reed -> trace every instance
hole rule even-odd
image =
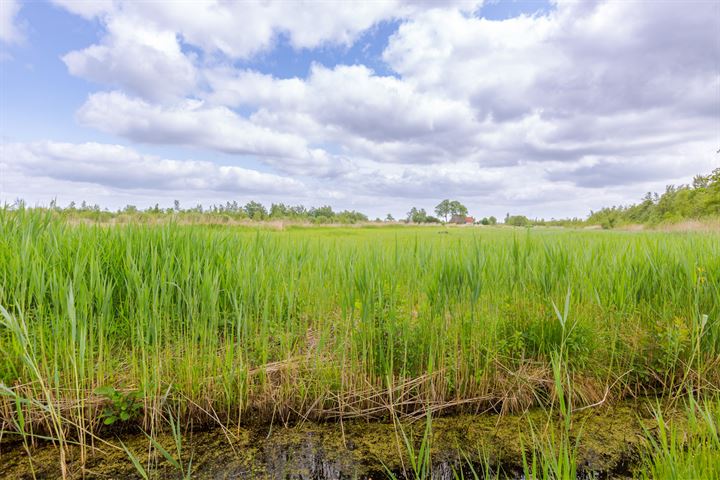
[[[217,423],[228,429],[244,422],[390,417],[419,418],[430,412],[492,409],[502,413],[536,407],[576,409],[637,395],[673,396],[717,391],[720,378],[720,236],[710,232],[681,233],[492,228],[451,228],[446,236],[437,228],[288,228],[283,230],[205,225],[69,225],[43,211],[0,209],[0,303],[4,308],[0,328],[0,429],[31,442],[41,435],[88,444],[93,437],[113,428],[167,429],[164,413],[172,409],[179,424]],[[117,407],[105,396],[95,393],[100,386],[137,398],[140,408],[111,426],[104,425],[104,411]]]

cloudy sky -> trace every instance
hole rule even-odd
[[[373,216],[402,215],[412,206],[431,208],[445,197],[463,200],[472,214],[504,216],[506,212],[537,217],[585,216],[591,209],[638,200],[646,191],[662,191],[667,183],[689,183],[695,173],[706,173],[720,165],[720,7],[718,0],[382,1],[194,1],[55,0],[51,2],[0,0],[0,202],[22,198],[32,204],[86,200],[104,207],[168,205],[178,198],[184,206],[253,200],[357,209]]]

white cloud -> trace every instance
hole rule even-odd
[[[72,13],[89,20],[95,17],[107,15],[115,10],[116,4],[113,0],[51,0],[52,3],[61,7]]]
[[[635,200],[645,189],[683,181],[718,164],[714,153],[720,144],[720,3],[698,0],[687,3],[556,0],[550,13],[492,21],[471,13],[478,3],[414,2],[344,2],[329,13],[323,2],[189,2],[178,8],[165,2],[108,2],[103,5],[56,0],[78,15],[99,20],[106,30],[99,43],[63,56],[70,72],[117,90],[91,94],[76,115],[81,124],[139,143],[191,147],[200,156],[209,150],[235,156],[237,163],[256,158],[276,171],[302,178],[314,198],[327,198],[371,208],[413,200],[431,202],[434,197],[462,196],[470,205],[531,206],[544,215],[553,210],[577,215],[610,202]],[[352,64],[312,65],[306,78],[279,78],[251,69],[253,55],[271,51],[281,38],[313,59],[321,47],[351,45],[372,26],[392,18],[401,21],[381,56],[393,74],[380,74],[353,58]]]
[[[473,112],[465,103],[435,95],[429,95],[416,91],[411,84],[391,76],[379,76],[364,65],[342,65],[331,69],[314,64],[307,80],[294,79],[278,79],[251,71],[234,71],[226,69],[206,73],[211,90],[208,101],[233,106],[252,106],[262,111],[253,118],[266,123],[287,121],[289,127],[294,119],[304,123],[308,118],[317,125],[312,129],[317,134],[329,137],[346,136],[359,138],[374,142],[404,141],[443,144],[448,148],[455,146],[451,137],[457,135],[471,135],[477,127]]]
[[[2,0],[0,3],[0,41],[7,43],[16,43],[21,42],[24,38],[21,27],[17,23],[17,15],[20,9],[20,2],[17,0]]]
[[[344,168],[343,160],[332,156],[321,149],[309,147],[301,137],[290,133],[281,133],[256,124],[236,114],[228,108],[219,106],[205,106],[202,101],[188,100],[171,107],[151,104],[141,99],[130,97],[118,91],[93,94],[78,112],[79,122],[106,132],[121,135],[137,142],[156,144],[173,144],[208,148],[230,154],[259,156],[263,160],[285,171],[318,175],[327,175]]]
[[[272,48],[280,35],[285,35],[292,46],[297,49],[308,49],[330,44],[350,46],[363,31],[384,20],[407,18],[417,12],[441,6],[449,7],[456,5],[467,11],[475,10],[483,1],[477,0],[434,1],[392,0],[369,2],[357,0],[350,0],[330,4],[322,1],[296,2],[249,0],[238,2],[227,2],[219,0],[198,0],[183,3],[161,2],[105,1],[98,3],[70,0],[53,0],[75,14],[86,16],[115,17],[123,16],[146,19],[162,29],[174,29],[187,43],[197,46],[209,53],[219,52],[232,58],[246,58]]]
[[[191,92],[195,87],[197,74],[191,57],[182,52],[175,32],[170,30],[160,30],[141,18],[118,16],[109,20],[107,24],[107,34],[101,44],[91,46],[85,49],[68,53],[62,58],[71,74],[89,79],[99,83],[121,87],[148,100],[166,102],[178,99]]]
[[[712,2],[690,2],[685,9],[673,2],[661,2],[651,7],[645,2],[581,2],[559,1],[555,11],[546,16],[521,16],[502,21],[491,21],[466,15],[452,10],[433,10],[420,15],[401,25],[383,54],[384,58],[403,79],[423,89],[468,100],[480,115],[492,115],[498,121],[513,120],[532,111],[541,111],[546,115],[563,116],[577,112],[590,112],[601,115],[631,110],[673,106],[682,109],[686,101],[685,89],[689,82],[695,97],[710,93],[718,80],[720,6]]]
[[[7,144],[2,147],[3,163],[13,170],[31,178],[47,178],[68,182],[76,182],[123,190],[158,190],[185,191],[189,190],[233,194],[257,193],[283,195],[296,195],[304,189],[303,184],[295,179],[229,165],[220,165],[206,161],[172,160],[141,154],[132,149],[119,145],[91,143],[77,144],[43,141],[45,142]]]

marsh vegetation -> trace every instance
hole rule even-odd
[[[428,478],[438,450],[431,445],[438,417],[478,414],[532,419],[519,430],[517,466],[526,477],[573,478],[585,471],[581,453],[594,434],[583,430],[577,416],[593,411],[612,419],[612,409],[642,399],[646,420],[631,436],[639,442],[628,474],[658,478],[718,475],[717,391],[720,384],[720,236],[716,233],[617,232],[545,229],[410,227],[344,228],[290,227],[279,230],[211,225],[71,225],[46,211],[0,209],[0,428],[5,456],[9,446],[31,459],[49,441],[61,476],[81,475],[101,450],[120,451],[135,473],[154,476],[148,457],[171,466],[175,475],[187,476],[193,470],[184,435],[211,428],[232,447],[246,428],[282,428],[311,421],[328,423],[344,437],[346,425],[390,423],[401,466],[378,472]],[[472,460],[464,478],[499,474],[491,457],[481,471],[477,445],[462,444]],[[112,439],[139,434],[145,443],[145,454]],[[526,412],[542,412],[543,422]]]

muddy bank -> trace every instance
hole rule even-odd
[[[408,454],[400,427],[392,422],[345,422],[341,424],[302,424],[291,427],[219,429],[184,433],[180,456],[173,438],[167,434],[158,435],[158,441],[187,469],[191,462],[192,478],[207,479],[249,478],[288,479],[387,478],[387,469],[401,476],[409,467]],[[545,412],[534,411],[522,416],[464,415],[432,419],[431,447],[433,478],[451,479],[458,470],[469,471],[468,462],[478,467],[487,462],[511,477],[520,476],[522,461],[522,446],[532,443],[533,432],[540,437],[560,427],[557,418],[549,422]],[[579,463],[585,473],[591,473],[594,478],[620,478],[630,475],[642,443],[642,426],[652,428],[648,404],[629,403],[613,407],[584,410],[573,416],[572,437],[579,437]],[[96,450],[88,449],[85,467],[81,465],[79,447],[70,447],[68,466],[72,478],[141,478],[116,437],[110,446],[95,442]],[[181,471],[165,459],[143,434],[122,437],[122,442],[137,456],[153,478],[181,478]],[[32,478],[31,463],[21,444],[9,442],[6,437],[0,445],[0,478]],[[32,465],[38,478],[59,478],[59,451],[50,444],[41,444],[32,449]],[[426,425],[424,420],[402,425],[402,430],[419,445]]]

